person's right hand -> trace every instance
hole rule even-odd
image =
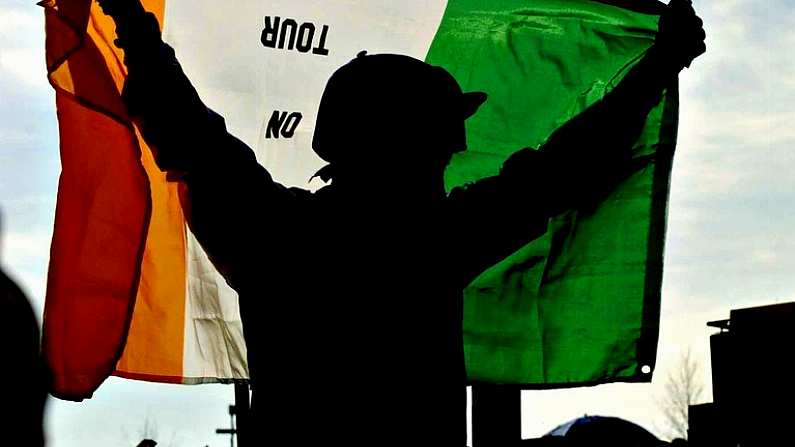
[[[128,20],[142,15],[146,12],[140,0],[96,0],[104,13],[112,17],[116,22],[124,22]]]
[[[657,37],[655,42],[655,46],[671,69],[677,72],[690,65],[694,59],[706,51],[705,39],[706,35],[703,26],[703,22],[696,14],[690,0],[671,0],[660,17]]]
[[[116,23],[117,27],[122,26],[122,27],[138,19],[146,14],[146,10],[139,0],[97,0],[97,2],[104,13],[110,16]]]
[[[116,46],[124,50],[126,59],[135,58],[138,49],[144,49],[144,52],[150,52],[152,47],[160,43],[160,26],[155,16],[147,12],[139,0],[97,0],[104,13],[110,16],[115,21],[117,38],[114,42]],[[130,64],[125,59],[125,63]]]

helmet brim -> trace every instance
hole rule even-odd
[[[464,119],[469,118],[475,114],[483,103],[487,100],[488,96],[485,92],[466,92],[468,93],[463,93],[461,101],[461,111]]]

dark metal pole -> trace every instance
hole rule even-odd
[[[490,384],[474,384],[472,388],[472,447],[486,447],[518,445],[521,440],[521,389],[515,386]]]
[[[235,405],[229,405],[228,410],[230,417],[230,428],[226,429],[220,428],[215,430],[216,434],[229,435],[230,437],[230,447],[235,447],[235,438],[238,432],[235,426],[235,418],[236,410]]]
[[[250,447],[250,410],[249,387],[247,381],[237,381],[234,383],[235,391],[236,422],[236,434],[238,443],[238,447]]]

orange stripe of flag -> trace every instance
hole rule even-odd
[[[114,24],[89,0],[49,0],[44,2],[46,17],[48,74],[56,93],[61,144],[62,172],[59,187],[44,319],[44,352],[51,369],[53,395],[78,400],[89,396],[114,369],[127,339],[129,352],[121,361],[132,369],[161,368],[164,375],[181,374],[185,289],[185,251],[184,226],[175,183],[171,185],[154,165],[149,149],[142,144],[129,122],[119,95],[126,73],[121,52],[112,45]],[[164,0],[144,0],[144,5],[163,19]],[[150,351],[149,343],[158,348]]]

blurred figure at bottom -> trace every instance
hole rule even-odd
[[[3,359],[0,371],[0,381],[6,388],[3,398],[4,415],[0,420],[0,429],[6,442],[10,439],[16,441],[7,445],[39,447],[44,445],[44,439],[42,423],[44,406],[46,398],[45,371],[40,355],[40,332],[36,317],[29,301],[23,292],[2,269],[2,246],[0,246],[0,307],[3,317],[0,327],[0,347]],[[0,227],[0,236],[2,236],[2,227]]]

